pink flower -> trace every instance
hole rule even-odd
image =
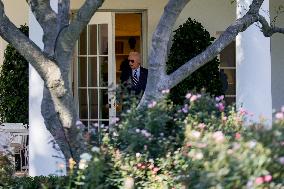
[[[255,183],[259,185],[260,184],[264,183],[264,181],[263,177],[258,177],[255,179]]]
[[[218,131],[213,133],[213,138],[214,138],[216,142],[223,142],[225,139],[225,137],[223,133],[221,132],[223,131]]]
[[[239,110],[239,114],[243,116],[244,115],[248,114],[248,113],[245,109],[241,107]]]
[[[187,98],[185,99],[190,99],[191,95],[191,93],[187,93],[185,97]]]
[[[188,113],[189,106],[187,105],[189,104],[185,104],[183,108],[182,109],[183,113]]]
[[[190,102],[193,102],[197,100],[198,99],[197,95],[192,95],[190,98]]]
[[[198,126],[198,128],[203,129],[207,126],[203,123],[199,123]]]
[[[271,175],[268,175],[264,176],[264,181],[266,182],[270,182],[272,180],[272,176]]]
[[[222,95],[217,97],[216,96],[215,101],[217,101],[218,102],[224,99],[224,96]]]
[[[225,116],[223,116],[222,119],[222,121],[227,121],[227,117]]]
[[[156,101],[152,101],[152,102],[148,104],[148,108],[152,108],[156,106],[157,102]]]
[[[280,120],[284,119],[284,115],[283,112],[279,112],[275,114],[275,118],[279,120]]]
[[[223,103],[221,102],[215,105],[219,110],[219,111],[223,112],[221,111],[224,111],[225,107]]]
[[[237,140],[241,138],[241,134],[240,133],[236,133],[235,135],[235,139],[237,139]]]

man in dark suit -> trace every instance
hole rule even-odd
[[[126,71],[121,78],[124,85],[127,85],[128,89],[136,95],[140,95],[144,92],[146,87],[147,81],[148,70],[142,67],[141,66],[141,58],[139,53],[137,52],[130,52],[129,56],[128,57],[129,67],[130,65],[131,70]]]

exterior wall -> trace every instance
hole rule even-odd
[[[284,87],[283,83],[284,79],[284,55],[283,51],[284,47],[284,35],[282,34],[274,34],[271,39],[271,43],[272,69],[272,79],[271,77],[272,83],[272,106],[276,111],[280,109],[283,104],[284,106]],[[276,12],[277,8],[281,5],[283,6],[284,4],[284,0],[270,0],[270,10],[271,18],[273,18],[276,16]],[[276,25],[280,27],[284,27],[284,13],[280,14],[276,21]]]
[[[11,0],[2,0],[3,4],[4,2],[5,10],[6,14],[11,21],[18,27],[21,25],[28,24],[28,6],[26,2],[27,1]],[[3,61],[4,51],[6,47],[7,43],[7,42],[0,37],[0,65],[1,65]]]
[[[211,33],[211,36],[216,36],[216,31],[223,31],[235,18],[235,5],[230,3],[230,1],[226,0],[192,0],[184,9],[181,14],[176,23],[175,28],[186,21],[188,17],[193,18],[202,23],[205,28]],[[153,0],[141,0],[137,1],[131,0],[106,0],[101,8],[107,10],[133,10],[138,9],[143,10],[147,10],[148,23],[148,47],[150,47],[152,35],[154,31],[163,12],[163,10],[168,0],[155,0],[155,4]],[[78,9],[82,4],[83,0],[77,1],[71,1],[71,8],[74,10]]]

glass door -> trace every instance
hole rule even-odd
[[[74,80],[74,94],[77,101],[78,107],[79,118],[88,128],[88,130],[93,129],[99,129],[102,124],[106,125],[110,125],[115,118],[115,85],[116,81],[115,74],[115,62],[112,53],[114,52],[113,21],[113,16],[111,12],[97,12],[93,17],[88,25],[82,33],[79,40],[77,48],[76,62],[74,68],[75,77]]]

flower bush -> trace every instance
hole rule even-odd
[[[225,107],[223,96],[212,98],[205,94],[192,94],[188,93],[185,97],[185,102],[182,106],[176,105],[166,99],[161,102],[150,102],[146,110],[140,111],[134,108],[121,115],[120,121],[116,118],[112,127],[104,127],[100,137],[92,137],[97,139],[102,137],[101,141],[95,141],[96,146],[91,146],[90,151],[82,154],[80,162],[69,161],[69,174],[66,181],[60,188],[122,188],[126,189],[135,188],[163,189],[198,188],[274,188],[284,188],[284,117],[279,114],[284,114],[284,110],[275,114],[276,120],[272,128],[268,130],[260,124],[248,126],[244,126],[245,118],[250,117],[249,113],[243,109],[236,111],[234,107]]]

